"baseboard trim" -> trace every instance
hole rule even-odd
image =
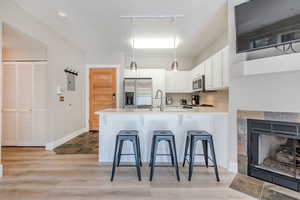
[[[0,178],[3,177],[3,166],[4,165],[0,164]]]
[[[70,134],[64,137],[52,142],[46,144],[46,150],[52,150],[59,146],[76,137],[83,133],[88,131],[88,128],[85,128],[77,130]]]
[[[229,165],[228,169],[230,172],[237,173],[238,171],[238,164],[235,162],[230,162]]]

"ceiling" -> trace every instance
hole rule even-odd
[[[300,1],[298,0],[259,0],[255,0],[242,4],[237,7],[236,15],[238,27],[238,34],[241,34],[253,31],[253,30],[258,29],[267,25],[269,25],[292,16],[299,15],[300,13]]]
[[[3,47],[9,49],[47,49],[47,46],[41,42],[31,37],[12,27],[10,25],[4,24],[3,27]]]
[[[132,31],[132,26],[130,20],[119,19],[121,15],[169,15],[182,14],[186,16],[182,19],[178,19],[175,26],[170,21],[162,20],[149,20],[137,21],[135,27],[136,37],[173,37],[175,30],[181,42],[178,47],[178,53],[182,56],[196,56],[227,30],[227,0],[216,0],[210,1],[196,0],[121,0],[48,0],[14,0],[28,12],[84,50],[88,52],[130,52],[130,46],[129,42]],[[62,18],[57,15],[58,12],[63,12],[67,14],[68,18]],[[158,50],[155,52],[167,53],[172,50]]]

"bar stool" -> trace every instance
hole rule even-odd
[[[142,166],[141,155],[140,146],[140,142],[138,134],[138,131],[134,130],[121,130],[118,134],[116,140],[114,156],[113,164],[112,168],[111,181],[113,181],[115,173],[116,167],[136,167],[137,170],[138,180],[141,181],[141,172],[140,167]],[[120,165],[121,157],[122,156],[134,156],[135,158],[135,165]],[[123,147],[124,141],[128,141],[132,142],[133,146],[134,153],[124,154],[122,154]]]
[[[188,161],[189,165],[189,174],[188,179],[190,182],[192,177],[193,171],[193,167],[196,166],[203,167],[203,165],[196,165],[194,164],[195,156],[204,156],[205,160],[205,167],[214,167],[216,178],[218,182],[220,181],[219,177],[217,164],[215,152],[214,147],[213,138],[211,134],[210,134],[206,131],[201,131],[193,130],[187,132],[187,133],[184,156],[183,167],[185,166],[186,161]],[[195,151],[196,149],[196,145],[198,141],[202,141],[203,149],[204,154],[196,154]],[[208,145],[209,143],[212,158],[211,159],[208,155]],[[212,163],[213,161],[213,165],[209,166],[208,161],[209,159]],[[190,147],[190,152],[188,155],[188,150]],[[186,158],[189,157],[189,159]]]
[[[155,167],[174,167],[176,172],[178,182],[179,181],[180,181],[179,169],[178,164],[176,147],[175,140],[175,136],[171,131],[167,130],[155,130],[153,134],[151,149],[150,164],[150,181],[152,181]],[[157,156],[170,156],[171,158],[172,165],[171,166],[159,165],[155,165]],[[170,150],[170,154],[157,154],[157,152],[158,146],[160,141],[164,141],[168,142],[169,150]]]

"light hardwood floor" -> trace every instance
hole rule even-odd
[[[152,200],[156,199],[169,200],[228,200],[253,200],[250,197],[227,188],[234,175],[227,172],[221,169],[221,183],[216,182],[212,169],[196,169],[194,175],[192,182],[187,182],[187,169],[181,169],[181,175],[182,181],[178,183],[172,168],[157,168],[153,182],[149,184],[148,177],[148,169],[143,167],[143,181],[138,183],[135,169],[131,168],[121,168],[117,170],[115,181],[111,183],[109,180],[111,170],[111,166],[101,166],[97,161],[97,155],[58,155],[40,148],[2,148],[2,163],[4,166],[4,176],[0,181],[0,200],[103,200]]]

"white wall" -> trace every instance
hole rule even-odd
[[[36,19],[22,9],[11,0],[0,0],[0,20],[9,25],[42,42],[47,46],[48,54],[48,81],[47,79],[48,87],[48,108],[49,112],[48,117],[48,134],[47,141],[51,142],[67,135],[74,131],[85,127],[84,84],[85,86],[85,56],[84,52],[74,46],[65,39],[61,37],[47,26],[41,23]],[[65,97],[65,102],[59,102],[56,92],[56,87],[59,85],[66,87],[66,76],[63,70],[67,67],[71,67],[81,72],[76,82],[77,86],[76,92],[66,92]]]
[[[3,85],[2,76],[2,47],[1,49],[2,45],[2,38],[3,28],[1,18],[0,20],[0,105],[2,105],[2,83]],[[0,145],[2,141],[2,112],[0,112]],[[1,144],[0,147],[0,176],[1,178],[3,174],[2,169],[3,171],[2,166],[2,159],[1,155],[2,157]]]
[[[156,68],[171,69],[171,65],[174,59],[174,55],[160,54],[154,54],[148,53],[150,54],[143,53],[145,54],[137,54],[136,57],[136,61],[139,67],[144,68]],[[179,63],[179,66],[180,70],[191,70],[194,66],[194,59],[193,57],[185,56],[178,56],[177,59]],[[125,54],[125,66],[127,67],[129,66],[131,61],[132,55],[127,54],[126,56]]]
[[[3,60],[6,61],[15,61],[34,60],[47,60],[48,58],[47,53],[47,49],[38,49],[20,48],[3,48]]]
[[[230,99],[229,103],[230,115],[229,123],[230,135],[230,145],[229,143],[230,151],[230,163],[233,168],[237,161],[237,110],[269,111],[292,112],[300,112],[300,71],[294,72],[278,73],[250,76],[242,76],[239,63],[247,59],[247,55],[243,54],[236,55],[236,49],[235,45],[236,43],[234,15],[234,6],[240,2],[244,2],[246,0],[229,0],[229,5],[228,9],[229,17],[229,37],[230,59],[231,66],[230,67],[230,86],[229,95]]]
[[[224,48],[228,45],[228,31],[227,28],[221,36],[215,41],[203,51],[194,59],[194,65],[196,66],[201,63],[205,60],[211,56],[215,54],[219,51]]]

